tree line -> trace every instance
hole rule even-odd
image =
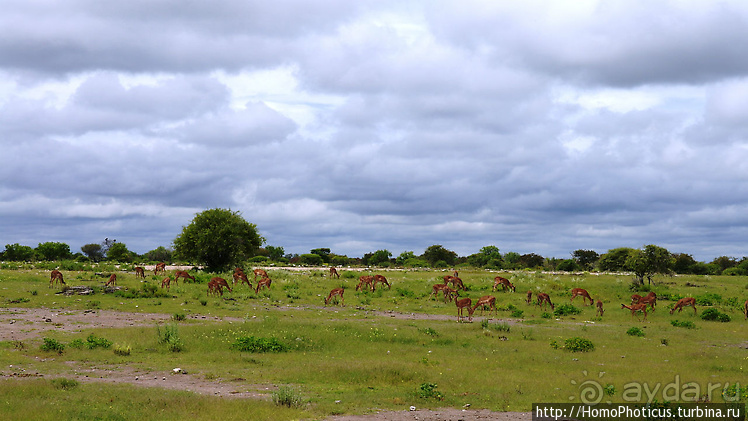
[[[593,271],[608,272],[632,272],[639,283],[650,282],[653,276],[659,274],[748,275],[748,258],[721,256],[707,263],[696,261],[690,254],[674,253],[656,245],[646,245],[639,249],[624,247],[611,249],[601,255],[593,250],[580,249],[573,251],[567,259],[546,257],[533,253],[522,254],[514,252],[501,253],[499,248],[493,245],[484,246],[476,253],[463,257],[439,244],[430,246],[421,254],[406,250],[396,257],[388,250],[384,249],[367,253],[360,257],[350,257],[332,252],[330,248],[315,248],[304,254],[286,254],[283,247],[264,245],[266,241],[259,233],[256,226],[248,222],[237,212],[225,209],[210,209],[197,214],[174,240],[173,248],[159,247],[142,255],[130,251],[124,243],[108,238],[99,243],[92,243],[82,246],[80,252],[73,253],[69,245],[61,242],[40,242],[36,248],[18,244],[7,244],[0,257],[4,261],[47,261],[74,260],[82,262],[94,262],[107,261],[124,263],[141,262],[163,262],[203,265],[209,270],[219,271],[246,264],[276,264],[397,267],[412,268],[450,268],[467,267],[500,270],[519,270],[526,269],[573,272]]]

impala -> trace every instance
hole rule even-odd
[[[586,305],[586,300],[589,299],[591,306],[594,302],[594,301],[586,290],[581,288],[574,288],[571,290],[572,296],[570,302],[573,302],[574,298],[578,296],[581,296],[583,300],[583,305]]]
[[[331,290],[328,296],[325,300],[325,305],[326,305],[330,302],[333,297],[338,296],[340,297],[341,302],[341,306],[344,306],[344,289],[339,287],[340,288],[335,288]]]
[[[673,314],[676,309],[678,309],[679,313],[682,312],[683,308],[684,307],[688,306],[692,306],[694,310],[694,313],[696,316],[697,312],[695,305],[696,301],[693,297],[685,297],[687,298],[682,298],[678,300],[673,308],[671,309],[670,314]]]

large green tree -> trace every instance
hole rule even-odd
[[[37,256],[42,260],[51,261],[70,259],[72,256],[69,244],[58,242],[46,242],[44,243],[39,243],[36,249]]]
[[[436,263],[442,261],[450,266],[454,265],[455,261],[458,256],[456,252],[449,250],[445,248],[441,245],[432,245],[426,249],[422,256],[422,258],[428,262],[432,267],[436,266]]]
[[[119,242],[111,245],[108,249],[106,255],[108,260],[118,262],[132,262],[136,256],[135,253],[131,252],[124,243],[119,243]]]
[[[33,248],[29,246],[26,246],[17,243],[13,244],[8,244],[5,246],[5,250],[3,254],[3,259],[10,261],[29,261],[34,260],[35,256],[35,252]]]
[[[174,250],[178,257],[204,265],[211,271],[222,271],[239,265],[254,255],[256,251],[266,240],[259,234],[255,225],[246,221],[238,212],[217,208],[206,210],[197,214],[190,224],[184,227],[181,232],[174,240]]]
[[[90,259],[95,262],[102,260],[104,256],[103,250],[101,244],[91,243],[85,245],[81,247],[81,251]]]
[[[634,249],[630,251],[625,264],[626,269],[631,270],[637,278],[637,282],[642,285],[645,277],[651,285],[651,278],[656,274],[665,274],[670,272],[673,264],[673,259],[671,254],[667,249],[654,245],[647,245],[642,250]]]

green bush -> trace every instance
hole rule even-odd
[[[580,314],[581,310],[570,304],[564,304],[557,306],[554,311],[554,313],[557,317],[559,316],[563,316]]]
[[[181,313],[174,313],[172,316],[172,320],[177,321],[182,321],[186,320],[186,318],[185,314]]]
[[[589,340],[582,338],[576,337],[566,339],[563,347],[555,340],[551,340],[550,346],[555,349],[563,349],[572,352],[589,352],[594,350],[595,348],[594,344]]]
[[[708,308],[702,312],[701,319],[709,321],[730,322],[731,320],[730,316],[714,308]]]
[[[301,395],[293,388],[288,386],[279,386],[278,390],[272,393],[272,399],[273,403],[279,406],[285,406],[291,408],[301,407],[303,404],[303,399]]]
[[[56,378],[51,381],[53,387],[57,389],[68,390],[72,389],[78,386],[79,382],[73,379],[60,378]]]
[[[630,336],[636,336],[641,337],[645,336],[645,334],[643,330],[641,328],[637,327],[630,327],[632,328],[628,329],[626,333]]]
[[[262,353],[271,352],[284,352],[288,350],[288,346],[280,342],[274,338],[260,338],[252,336],[246,336],[235,339],[237,340],[231,345],[231,348],[244,352]]]
[[[172,352],[180,352],[185,348],[178,334],[177,325],[172,326],[165,326],[163,332],[159,326],[157,326],[157,335],[159,344],[166,345],[168,350]]]
[[[695,325],[693,322],[689,321],[680,321],[676,319],[671,321],[671,325],[675,327],[681,327],[689,329],[695,329]]]
[[[511,314],[512,317],[517,318],[522,318],[524,313],[523,310],[513,310]]]
[[[131,347],[128,345],[123,345],[115,344],[114,347],[114,351],[115,355],[125,356],[129,356],[131,353]]]
[[[418,395],[420,398],[427,399],[431,399],[431,398],[439,400],[443,400],[443,394],[437,390],[437,384],[431,383],[422,383],[419,388]]]
[[[57,340],[45,337],[43,339],[43,343],[40,348],[41,350],[46,351],[53,351],[59,353],[57,354],[61,354],[64,352],[65,346]]]

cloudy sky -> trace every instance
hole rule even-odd
[[[0,245],[62,241],[78,252],[82,245],[113,237],[138,253],[169,245],[195,214],[209,208],[230,208],[257,226],[267,243],[298,254],[321,246],[352,257],[377,250],[421,252],[437,243],[464,256],[493,244],[501,250],[568,258],[575,249],[605,250],[654,244],[707,261],[719,256],[748,256],[748,30],[748,4],[744,1],[560,0],[486,1],[352,1],[138,0],[103,2],[96,0],[11,0],[2,3],[0,49]]]

